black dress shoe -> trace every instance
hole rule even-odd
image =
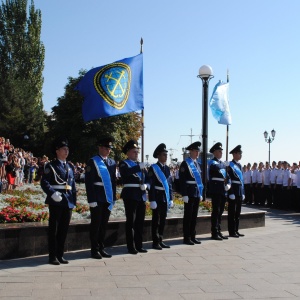
[[[239,233],[237,230],[236,234],[241,237],[245,236],[246,235]]]
[[[135,249],[131,249],[127,251],[129,252],[127,253],[135,255],[139,252]]]
[[[103,250],[98,251],[100,252],[101,256],[106,258],[110,258],[113,256],[109,254],[105,251]]]
[[[201,244],[201,241],[197,240],[199,239],[193,238],[190,240],[195,244]]]
[[[100,253],[101,252],[95,252],[91,253],[91,258],[98,259],[102,259],[102,257]]]
[[[49,257],[49,264],[56,265],[60,265],[60,263],[56,257]]]
[[[137,251],[140,253],[147,253],[148,251],[146,249],[142,248],[137,248]]]
[[[231,233],[230,235],[229,233],[229,237],[239,238],[239,235],[235,233]]]
[[[220,236],[216,234],[217,235],[213,235],[212,234],[211,239],[215,240],[219,240],[219,241],[223,240]]]
[[[189,245],[195,245],[195,243],[190,239],[184,239],[183,242],[184,244]]]
[[[58,257],[57,259],[59,262],[59,263],[63,264],[67,264],[70,262],[66,260],[62,257]]]
[[[160,242],[159,245],[163,248],[169,248],[171,247],[163,242]]]
[[[228,239],[228,237],[223,235],[220,231],[218,234],[219,238],[220,237],[223,239]]]
[[[156,250],[162,250],[162,246],[161,248],[160,244],[153,243],[152,248]]]

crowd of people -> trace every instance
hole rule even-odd
[[[286,161],[273,161],[271,167],[268,161],[265,164],[261,161],[258,165],[256,162],[252,165],[249,163],[243,166],[243,173],[245,192],[245,203],[251,205],[251,204],[289,210],[290,209],[300,211],[300,165],[296,163],[290,164]]]
[[[49,162],[49,158],[45,155],[41,157],[35,157],[32,152],[19,148],[14,147],[11,143],[9,139],[0,136],[0,192],[8,190],[12,190],[24,184],[30,184],[34,182],[39,182],[43,173],[44,165]],[[75,171],[75,178],[76,182],[84,182],[85,164],[77,162],[74,167]]]

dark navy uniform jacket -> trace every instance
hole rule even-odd
[[[244,191],[243,186],[241,183],[240,180],[240,179],[234,170],[229,165],[228,169],[228,173],[231,180],[231,187],[229,191],[228,190],[228,195],[234,194],[237,197],[241,197],[244,195]],[[242,172],[242,168],[240,164],[233,160],[232,161]],[[236,182],[240,182],[240,183],[238,183]]]
[[[186,196],[194,198],[200,198],[200,193],[197,185],[195,179],[192,174],[190,170],[186,161],[183,161],[180,166],[179,174],[180,190],[182,196]],[[198,170],[200,168],[199,164],[198,166]],[[196,183],[188,183],[190,182],[194,182]],[[201,172],[200,175],[201,177]]]
[[[119,169],[123,185],[130,184],[134,184],[138,186],[134,187],[128,187],[124,186],[121,193],[121,198],[124,199],[130,199],[138,201],[146,200],[146,191],[141,190],[140,185],[143,184],[150,184],[149,180],[148,175],[146,170],[143,170],[143,176],[140,178],[137,174],[137,173],[142,171],[141,170],[138,162],[135,162],[136,165],[132,167],[128,165],[125,161],[121,161],[119,164]]]
[[[75,207],[76,203],[76,189],[74,177],[74,166],[66,162],[66,170],[62,164],[58,159],[46,164],[44,169],[44,173],[41,179],[41,186],[43,190],[47,195],[45,203],[51,205],[63,206],[71,208]],[[60,192],[63,199],[59,202],[54,201],[51,197],[56,191]],[[66,186],[66,184],[72,188],[68,190],[55,188],[55,186]]]
[[[102,182],[102,180],[97,171],[94,160],[90,159],[87,164],[86,168],[85,177],[85,182],[87,197],[87,199],[89,203],[96,202],[102,203],[107,202],[105,191],[103,186],[93,184],[97,182]],[[109,172],[110,176],[113,194],[113,201],[116,201],[116,164],[114,160],[110,158],[107,158],[107,168]],[[100,159],[102,160],[102,158],[99,154]]]
[[[165,190],[162,190],[163,186],[164,185],[160,182],[155,173],[152,166],[149,169],[148,173],[150,180],[150,182],[149,201],[163,202],[167,202]],[[173,198],[172,183],[172,178],[169,167],[165,165],[165,169],[159,162],[155,163],[157,164],[165,175],[169,186],[170,202]],[[156,189],[155,186],[160,188],[162,189]]]
[[[226,169],[226,165],[221,161],[214,157],[209,163],[209,190],[211,194],[220,194],[225,195],[225,181],[223,176],[221,172],[221,170],[225,171],[227,175]],[[213,162],[217,162],[218,163],[213,163]]]

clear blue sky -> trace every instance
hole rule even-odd
[[[164,142],[168,148],[175,149],[173,157],[182,158],[182,148],[190,145],[190,137],[180,135],[189,135],[192,129],[194,134],[200,135],[202,128],[202,82],[197,77],[200,65],[208,64],[213,68],[214,76],[209,85],[209,96],[218,80],[226,81],[227,68],[230,74],[230,108],[232,116],[232,123],[230,127],[229,150],[241,143],[243,151],[242,163],[268,160],[268,144],[264,141],[263,132],[276,129],[276,137],[271,146],[271,160],[286,160],[292,163],[300,161],[298,131],[300,127],[298,85],[300,65],[299,16],[300,0],[262,0],[243,1],[193,0],[187,1],[171,0],[133,1],[67,0],[35,0],[35,7],[42,10],[42,40],[46,48],[43,95],[44,108],[48,111],[57,103],[57,98],[63,95],[68,76],[77,77],[80,69],[89,69],[138,54],[140,49],[140,37],[144,38],[144,95],[145,117],[145,152],[154,161],[152,157],[153,151],[158,144]],[[208,148],[216,141],[222,142],[225,150],[226,134],[226,126],[217,123],[208,109]],[[195,135],[193,141],[201,139]]]

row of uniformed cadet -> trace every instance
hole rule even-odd
[[[137,141],[131,140],[121,149],[128,158],[120,162],[120,171],[124,185],[121,195],[124,202],[126,218],[126,237],[128,253],[133,254],[148,252],[143,247],[143,238],[142,238],[145,213],[146,190],[148,189],[150,205],[152,212],[152,231],[153,249],[171,248],[163,242],[164,229],[168,208],[173,207],[172,194],[172,179],[169,168],[166,164],[167,158],[166,144],[159,144],[152,155],[159,160],[151,166],[148,173],[145,169],[145,164],[137,161],[139,149]],[[76,194],[73,167],[65,161],[69,152],[67,140],[60,140],[55,145],[57,160],[46,165],[41,185],[47,196],[46,202],[49,206],[49,264],[69,263],[63,258],[64,246],[73,207],[76,205]],[[109,157],[114,141],[113,137],[106,137],[98,140],[98,154],[91,158],[87,163],[85,184],[91,216],[90,230],[91,252],[91,257],[95,259],[108,258],[112,256],[104,250],[104,242],[107,224],[116,199],[116,162]],[[191,155],[182,163],[179,176],[181,192],[183,197],[184,205],[183,231],[185,244],[192,245],[201,243],[196,237],[196,221],[203,188],[201,177],[201,171],[197,161],[201,143],[196,142],[187,147]],[[221,143],[217,143],[211,150],[214,155],[209,171],[210,185],[213,205],[212,218],[212,238],[220,240],[226,238],[221,233],[221,215],[224,209],[225,201],[225,193],[228,188],[226,166],[220,160],[222,153]],[[228,167],[229,172],[232,167],[232,187],[228,190],[230,200],[229,223],[229,235],[235,237],[242,236],[238,231],[238,222],[240,210],[240,203],[243,196],[241,189],[235,187],[240,179],[238,170],[241,166],[237,164],[237,170],[233,160],[233,165]],[[232,150],[232,153],[241,153],[240,148]],[[240,155],[233,158],[238,159]]]

